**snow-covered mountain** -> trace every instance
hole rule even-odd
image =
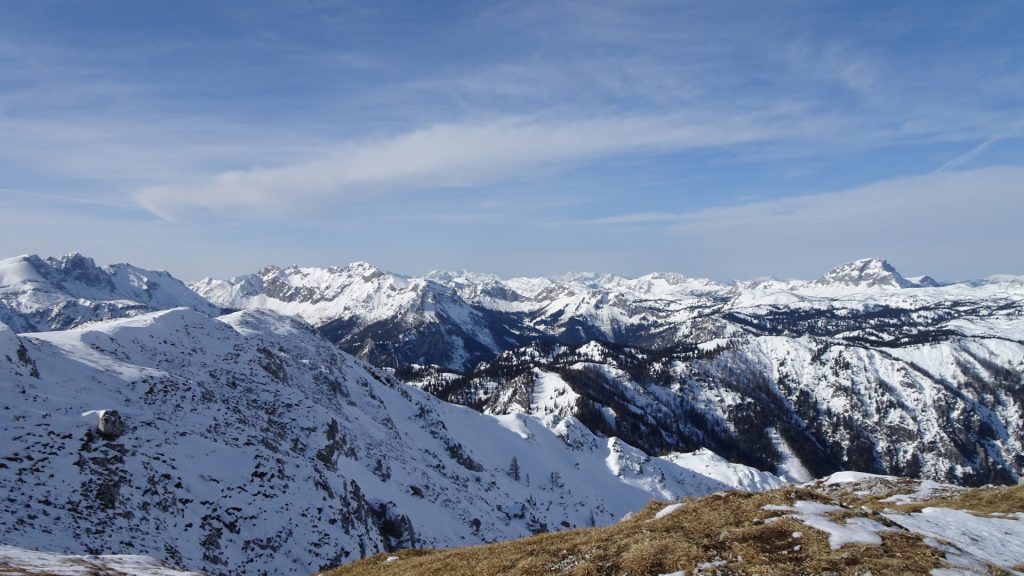
[[[816,280],[766,280],[725,284],[665,272],[631,279],[610,275],[572,274],[559,278],[501,278],[466,272],[434,272],[421,279],[386,274],[365,264],[329,269],[268,269],[258,275],[222,282],[207,280],[192,287],[221,307],[265,307],[307,318],[343,348],[381,366],[397,367],[398,374],[439,396],[493,414],[517,413],[574,415],[596,432],[619,436],[652,454],[708,447],[735,460],[800,477],[850,469],[968,483],[1015,482],[1024,468],[1024,280],[1005,276],[943,285],[928,277],[908,279],[883,259],[866,259],[839,266]],[[265,289],[268,277],[293,289]]]
[[[43,259],[35,255],[0,259],[0,321],[19,332],[64,329],[92,321],[131,316],[158,310],[185,306],[211,316],[219,315],[219,310],[166,272],[146,270],[127,264],[116,264],[100,268],[89,258],[75,253],[63,257]]]
[[[272,268],[227,281],[206,279],[188,288],[165,273],[146,271],[124,264],[100,268],[86,257],[18,257],[0,262],[0,486],[0,543],[67,553],[147,554],[184,568],[220,574],[299,574],[400,546],[452,546],[504,539],[543,530],[610,522],[653,498],[670,499],[734,486],[757,489],[780,485],[779,476],[799,481],[846,469],[972,484],[1017,481],[1024,464],[1024,278],[1007,276],[950,284],[903,276],[884,260],[865,260],[838,267],[817,280],[718,283],[669,273],[632,278],[590,274],[508,279],[466,272],[436,272],[419,279],[387,273],[361,262],[342,268]],[[240,310],[214,319],[221,309]]]
[[[651,500],[705,494],[730,486],[757,489],[779,486],[778,477],[727,462],[706,451],[655,458],[615,437],[599,437],[563,409],[531,414],[486,415],[447,402],[398,381],[342,352],[301,320],[262,310],[245,310],[215,319],[183,307],[64,330],[19,335],[0,323],[0,543],[72,554],[144,554],[184,568],[218,574],[306,574],[377,552],[407,546],[454,546],[499,540],[540,531],[613,522]]]
[[[802,481],[846,468],[973,484],[1017,482],[1024,459],[1024,385],[1024,344],[999,338],[963,338],[891,348],[875,348],[823,338],[763,335],[731,339],[714,347],[655,352],[593,342],[582,346],[536,345],[509,351],[463,375],[431,367],[410,367],[398,375],[448,401],[469,405],[489,414],[556,414],[575,417],[597,433],[617,436],[651,454],[709,448],[726,457]]]
[[[970,323],[976,313],[984,317],[988,309],[1004,319],[1020,307],[1024,285],[1017,277],[994,277],[988,280],[940,285],[929,277],[906,279],[885,260],[865,259],[837,267],[815,281],[763,281],[726,284],[664,272],[631,279],[612,275],[572,274],[559,278],[517,278],[504,280],[492,275],[463,272],[433,272],[419,279],[383,272],[363,262],[340,268],[267,268],[258,273],[225,281],[208,279],[192,284],[194,290],[224,309],[266,308],[304,318],[349,352],[360,354],[379,365],[435,364],[463,371],[504,351],[540,340],[574,345],[599,340],[649,349],[663,349],[682,344],[699,344],[762,330],[751,326],[752,318],[768,317],[788,324],[812,318],[812,329],[855,338],[857,328],[869,329],[861,336],[870,337],[873,328],[879,338],[905,338],[963,316]],[[882,325],[883,316],[894,320]]]
[[[366,263],[360,262],[343,267],[319,268],[291,267],[287,268],[267,267],[255,274],[237,277],[227,281],[208,278],[190,285],[196,292],[225,309],[261,308],[296,316],[319,328],[322,333],[348,351],[373,360],[379,365],[396,365],[411,361],[459,366],[469,366],[480,360],[491,358],[505,348],[525,343],[529,340],[509,330],[504,323],[510,319],[468,302],[453,290],[428,278],[411,278],[382,271]]]
[[[906,279],[887,261],[878,259],[863,259],[834,268],[815,283],[827,287],[840,287],[871,288],[886,289],[920,287],[919,285]]]

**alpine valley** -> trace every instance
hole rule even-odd
[[[534,533],[613,523],[651,501],[698,497],[729,488],[760,491],[849,470],[965,485],[1017,483],[1024,468],[1024,277],[997,277],[958,283],[904,277],[884,260],[862,260],[838,267],[815,281],[716,282],[665,273],[632,278],[591,275],[505,279],[486,274],[437,272],[413,279],[360,263],[338,268],[269,267],[248,276],[184,284],[168,274],[123,264],[101,267],[85,256],[20,256],[0,263],[0,545],[67,554],[139,554],[208,574],[307,574],[389,550],[496,542]]]

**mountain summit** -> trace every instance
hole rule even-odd
[[[904,278],[886,259],[868,258],[854,261],[834,268],[814,283],[821,286],[836,287],[887,288],[908,288],[913,287],[917,285]]]
[[[18,332],[43,331],[64,329],[92,321],[132,316],[153,311],[178,307],[188,307],[208,316],[217,316],[221,311],[167,272],[148,270],[123,263],[100,267],[90,258],[76,252],[57,258],[42,258],[36,255],[19,256],[0,260],[0,320]]]

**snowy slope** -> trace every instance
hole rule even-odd
[[[9,546],[0,545],[0,570],[4,574],[62,576],[201,576],[200,573],[175,569],[150,557],[137,555],[68,555],[37,551]]]
[[[37,256],[22,256],[0,260],[0,320],[20,332],[67,328],[91,321],[130,316],[151,311],[186,306],[211,316],[219,314],[219,310],[166,272],[146,270],[127,264],[99,267],[90,259],[77,253],[62,257],[43,259]]]
[[[721,465],[711,454],[693,455],[677,462],[654,458],[616,438],[598,437],[574,418],[550,412],[543,419],[525,414],[490,416],[450,404],[387,377],[342,352],[301,321],[266,311],[244,311],[215,319],[181,308],[64,330],[18,336],[0,324],[0,529],[0,543],[73,554],[145,554],[188,569],[220,574],[306,574],[376,552],[406,546],[457,546],[520,536],[538,531],[613,522],[652,499],[706,494],[729,486],[761,488],[770,477],[753,473],[707,474],[703,461]],[[119,438],[101,435],[96,428],[99,411],[118,410],[127,428]]]

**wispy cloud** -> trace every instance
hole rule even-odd
[[[57,194],[38,191],[30,191],[8,188],[0,188],[0,193],[8,195],[25,197],[46,202],[54,202],[75,205],[86,205],[115,208],[125,210],[138,210],[139,208],[137,204],[122,201],[91,197],[83,197],[64,194]]]
[[[85,238],[102,227],[114,252],[160,216],[163,257],[190,266],[180,247],[201,228],[273,230],[279,255],[319,253],[331,264],[343,244],[355,259],[448,257],[429,266],[470,266],[474,248],[480,263],[520,261],[519,274],[543,263],[548,273],[580,266],[641,272],[668,267],[707,275],[786,273],[785,262],[865,255],[902,242],[924,256],[981,246],[983,237],[1018,240],[1006,218],[1021,206],[1010,190],[1018,173],[962,170],[999,162],[1017,163],[1024,143],[1024,71],[1013,3],[966,4],[926,2],[774,5],[633,0],[547,0],[461,4],[441,10],[408,3],[253,3],[150,6],[27,4],[0,24],[0,186],[54,196],[1,193],[3,228],[30,235],[40,227],[15,223],[18,206],[47,222],[50,203],[73,221],[72,211],[143,226],[54,225],[55,243],[86,251]],[[232,234],[219,241],[225,262],[253,250],[248,239]],[[873,181],[879,185],[841,193],[791,197],[801,192],[842,188]],[[924,174],[939,167],[932,176],[892,182],[895,175]],[[968,228],[977,235],[949,241]],[[314,239],[311,220],[322,228]]]
[[[944,172],[952,170],[972,160],[987,148],[993,144],[999,141],[999,137],[986,140],[964,153],[957,156],[936,169],[934,172]]]
[[[522,117],[472,123],[439,124],[386,139],[330,147],[316,160],[276,167],[263,167],[219,173],[210,179],[182,186],[156,186],[143,189],[134,196],[140,204],[157,214],[173,220],[195,209],[261,216],[299,207],[302,200],[315,202],[357,199],[383,193],[479,185],[537,167],[616,153],[723,146],[767,140],[804,128],[799,122],[784,123],[781,118],[749,115],[698,121],[680,114],[655,117],[637,116],[579,120],[552,120]]]
[[[639,224],[647,223],[666,222],[676,222],[680,220],[680,215],[676,214],[660,212],[642,212],[597,218],[577,221],[576,224],[593,225]]]

